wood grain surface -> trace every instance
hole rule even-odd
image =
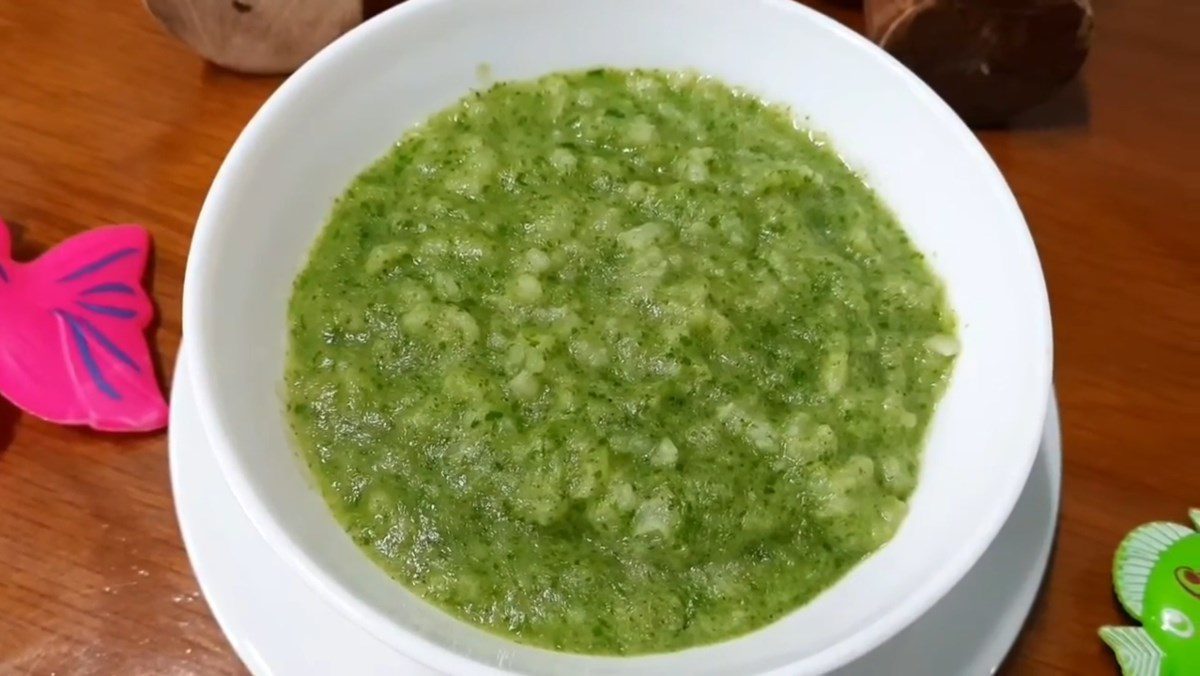
[[[1006,674],[1116,674],[1113,661],[1094,633],[1101,624],[1127,623],[1112,599],[1109,575],[1112,553],[1123,534],[1143,521],[1184,518],[1188,506],[1200,506],[1200,85],[1200,4],[1191,0],[1098,0],[1095,46],[1082,77],[1062,94],[1020,120],[1014,129],[983,133],[983,140],[1008,178],[1028,218],[1046,269],[1055,320],[1057,383],[1066,433],[1064,498],[1057,549],[1043,595],[1006,668]],[[135,0],[0,0],[0,215],[17,226],[16,256],[29,259],[71,234],[109,222],[140,222],[152,229],[157,250],[151,278],[162,321],[153,337],[163,374],[169,379],[180,340],[180,287],[193,223],[215,170],[243,125],[280,80],[240,76],[206,65],[160,30]],[[116,437],[45,425],[0,402],[0,674],[211,674],[244,672],[197,590],[177,528],[169,484],[166,436]],[[858,29],[862,17],[842,3],[814,3]]]

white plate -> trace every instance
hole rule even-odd
[[[255,675],[330,674],[433,674],[437,673],[395,652],[333,609],[272,551],[241,510],[212,455],[196,412],[186,357],[181,357],[175,371],[169,438],[172,485],[183,538],[202,591],[235,651]],[[1053,543],[1058,513],[1062,455],[1057,405],[1052,400],[1038,457],[1015,510],[993,543],[969,574],[922,618],[872,652],[837,673],[847,676],[910,674],[994,674],[1018,635],[1039,589]]]

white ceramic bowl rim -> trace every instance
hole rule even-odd
[[[455,4],[472,4],[463,0],[409,0],[348,33],[301,68],[262,106],[235,143],[218,172],[199,218],[188,264],[184,296],[184,319],[199,413],[226,478],[243,509],[271,546],[337,607],[391,645],[402,643],[407,653],[432,666],[457,672],[506,674],[502,664],[486,665],[412,631],[398,639],[394,620],[347,589],[343,579],[315,560],[295,534],[281,523],[266,491],[251,476],[246,453],[235,440],[229,418],[232,404],[223,404],[224,387],[216,381],[222,358],[213,338],[225,316],[221,299],[212,293],[222,273],[218,262],[230,235],[227,219],[240,202],[239,184],[248,173],[263,167],[265,148],[277,140],[279,120],[306,97],[311,82],[336,78],[340,63],[360,44],[430,12]],[[1011,263],[1030,284],[1029,310],[1030,386],[1023,401],[1012,403],[1016,428],[1010,434],[1022,465],[1004,476],[989,510],[976,516],[977,527],[952,557],[910,591],[906,599],[861,628],[857,633],[798,661],[774,669],[776,673],[817,673],[841,666],[882,643],[927,610],[967,572],[992,540],[1015,504],[1033,461],[1050,392],[1052,351],[1048,302],[1036,252],[1017,205],[999,172],[975,137],[937,96],[906,69],[858,35],[817,12],[787,0],[739,0],[758,9],[790,15],[832,36],[901,83],[983,174],[994,199],[1004,209],[1003,218],[1020,225],[1018,253]]]

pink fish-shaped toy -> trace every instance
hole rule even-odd
[[[153,318],[153,307],[141,284],[151,244],[147,230],[133,225],[106,226],[71,238],[30,263],[12,261],[9,227],[0,219],[0,394],[28,413],[54,423],[89,426],[102,431],[138,432],[160,429],[166,425],[168,408],[157,381],[144,331]]]

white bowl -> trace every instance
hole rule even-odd
[[[1015,200],[997,169],[971,133],[929,89],[883,52],[828,18],[785,0],[411,0],[347,34],[292,76],[256,115],[227,156],[201,212],[187,271],[183,312],[199,410],[221,466],[238,500],[267,541],[329,601],[389,645],[436,668],[452,673],[633,674],[817,673],[835,668],[872,649],[923,613],[964,575],[989,544],[1014,505],[1034,458],[1050,389],[1052,347],[1047,297],[1036,252]],[[286,311],[291,285],[334,200],[351,179],[416,123],[480,85],[482,71],[502,80],[603,65],[699,70],[776,102],[789,103],[807,126],[828,134],[836,147],[888,203],[944,280],[961,322],[961,351],[950,386],[936,413],[909,516],[891,542],[814,601],[766,628],[727,642],[680,652],[632,658],[603,658],[564,654],[522,646],[454,619],[413,595],[378,569],[336,524],[290,441],[280,396],[286,341]]]

